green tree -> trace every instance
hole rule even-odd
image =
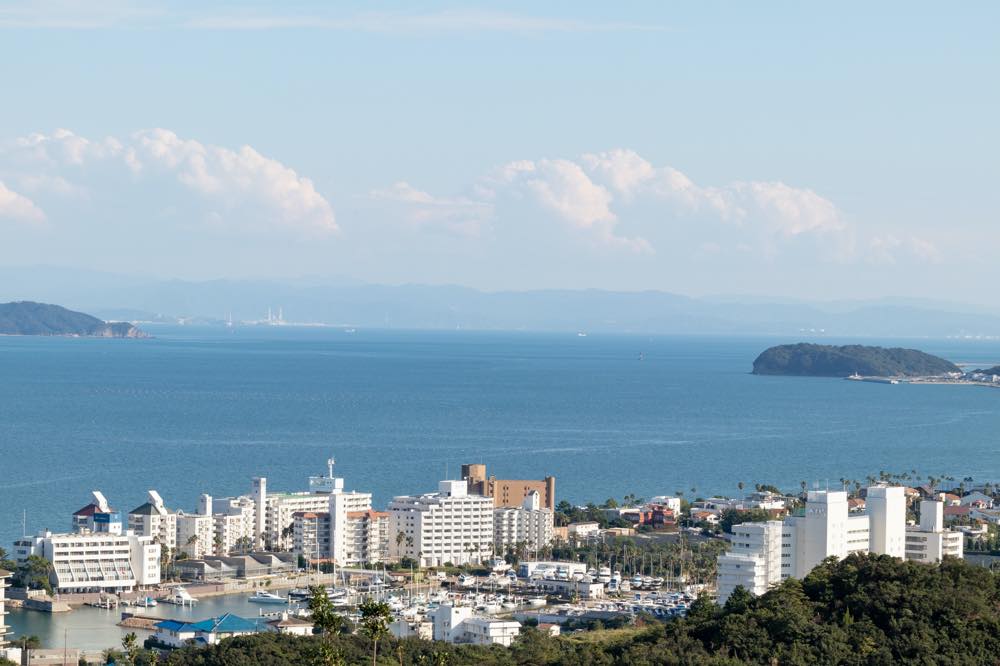
[[[50,581],[50,575],[52,568],[51,562],[43,557],[36,555],[29,555],[26,559],[18,565],[15,575],[15,582],[20,586],[32,589],[44,589],[47,593],[52,594],[52,589]]]
[[[123,651],[123,663],[128,666],[136,666],[137,660],[140,650],[137,637],[134,632],[128,632],[122,639],[121,643]]]
[[[388,634],[388,625],[391,618],[391,609],[387,603],[377,601],[373,598],[367,598],[358,608],[361,616],[360,621],[362,631],[373,643],[372,658],[372,664],[375,666],[377,662],[378,642]]]
[[[344,617],[336,611],[328,596],[325,587],[321,585],[316,585],[309,588],[311,593],[308,604],[315,627],[325,634],[335,635],[341,632],[344,626]]]

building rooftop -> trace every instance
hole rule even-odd
[[[240,617],[233,614],[228,613],[221,616],[192,623],[175,620],[167,620],[156,623],[155,627],[172,631],[194,631],[208,633],[229,633],[254,632],[260,630],[257,622]]]

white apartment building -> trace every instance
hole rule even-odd
[[[11,572],[0,569],[0,655],[6,645],[6,636],[10,633],[5,623],[6,612],[5,609],[5,590],[7,586],[7,579],[11,576]]]
[[[905,534],[905,555],[906,559],[929,563],[939,562],[946,556],[962,558],[964,554],[964,539],[961,531],[945,530],[943,518],[943,502],[934,500],[922,500],[920,504],[920,520],[918,525],[907,528]]]
[[[165,549],[172,553],[176,551],[177,545],[177,515],[167,510],[161,497],[155,490],[148,490],[147,502],[129,512],[128,517],[128,529],[137,535],[151,537]]]
[[[234,552],[247,552],[253,550],[255,545],[258,541],[256,504],[253,498],[243,496],[235,498],[226,498],[222,500],[222,510],[218,511],[219,501],[215,501],[216,512],[213,516],[214,522],[214,551],[216,555],[227,555]]]
[[[415,496],[397,496],[389,504],[390,524],[389,551],[393,558],[413,558],[422,566],[438,566],[449,562],[455,564],[479,563],[491,554],[493,543],[494,521],[493,516],[494,498],[468,494],[468,483],[464,480],[440,481],[438,492]],[[403,538],[397,543],[396,534],[402,534]]]
[[[541,508],[541,501],[539,492],[534,490],[528,493],[520,508],[498,507],[494,509],[494,544],[496,553],[504,553],[508,551],[515,551],[522,546],[528,553],[534,553],[551,544],[554,538],[554,514],[552,510]]]
[[[887,554],[902,558],[908,556],[911,534],[906,528],[906,504],[904,488],[877,486],[868,488],[866,514],[849,514],[847,493],[842,491],[812,491],[808,493],[803,515],[790,517],[781,522],[751,523],[733,526],[732,549],[718,558],[718,600],[723,604],[738,584],[754,594],[760,594],[776,583],[789,577],[803,578],[827,557],[843,558],[854,552]],[[775,549],[775,539],[779,539],[780,547]]]
[[[308,511],[293,513],[293,545],[292,552],[305,558],[309,561],[315,561],[330,558],[330,521],[328,512],[314,512]]]
[[[199,513],[193,514],[187,514],[179,510],[176,515],[176,541],[178,551],[186,554],[189,558],[198,559],[214,553],[215,548],[214,544],[215,526],[214,518],[211,514],[205,515]]]
[[[347,512],[343,530],[343,536],[345,552],[343,558],[338,558],[337,562],[348,566],[356,564],[382,562],[388,559],[389,525],[390,517],[387,512],[368,510]],[[338,536],[335,532],[334,537]]]
[[[15,556],[19,562],[33,554],[47,559],[52,565],[50,580],[56,592],[84,592],[93,591],[114,592],[129,591],[137,587],[157,585],[160,581],[160,545],[153,542],[153,537],[132,534],[86,533],[55,534],[45,531],[33,537],[28,537],[15,542]]]
[[[515,621],[504,621],[486,617],[476,616],[473,607],[443,604],[428,613],[433,624],[433,639],[452,643],[486,645],[496,644],[509,647],[520,633],[521,625]]]
[[[362,515],[372,509],[371,494],[354,491],[346,492],[341,490],[328,496],[328,511],[330,518],[331,557],[340,565],[355,565],[369,560],[363,559],[369,556],[368,548],[362,548],[358,540],[362,537],[365,528]],[[373,550],[377,551],[383,546],[379,545]]]
[[[724,604],[737,586],[741,586],[752,594],[761,595],[782,580],[782,563],[791,562],[791,553],[782,548],[783,523],[779,521],[769,521],[761,523],[748,523],[732,526],[732,545],[729,551],[719,556],[717,577],[718,603]]]

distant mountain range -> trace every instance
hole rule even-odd
[[[330,279],[181,281],[161,280],[73,269],[1,267],[0,272],[0,300],[28,300],[56,302],[109,319],[136,321],[190,321],[221,324],[231,316],[236,322],[265,320],[270,308],[276,317],[280,307],[285,321],[372,328],[463,329],[704,334],[734,334],[897,337],[1000,336],[1000,315],[975,306],[910,299],[806,303],[737,296],[693,298],[662,291],[622,292],[595,290],[481,291],[465,287],[414,285],[386,286]]]
[[[27,301],[0,303],[0,334],[9,335],[81,336],[92,337],[112,337],[116,338],[135,337],[146,337],[146,334],[128,322],[106,322],[90,315],[66,309],[60,306]]]

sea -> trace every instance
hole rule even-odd
[[[954,339],[845,340],[808,334],[783,337],[661,336],[630,334],[372,330],[285,326],[209,327],[146,325],[151,339],[100,339],[49,337],[0,337],[0,546],[7,548],[23,533],[69,530],[71,512],[87,504],[92,490],[101,490],[122,515],[145,502],[146,491],[156,489],[170,508],[193,511],[201,492],[220,497],[249,493],[253,476],[266,476],[271,490],[305,490],[308,476],[325,474],[329,457],[348,488],[374,493],[375,507],[382,507],[395,495],[434,492],[440,479],[459,478],[462,463],[485,463],[489,474],[502,478],[556,477],[556,499],[577,503],[681,493],[686,497],[738,494],[738,484],[768,483],[786,489],[840,487],[840,478],[861,479],[883,471],[1000,481],[1000,388],[863,383],[831,378],[768,377],[749,374],[755,357],[770,345],[803,340],[908,346],[976,367],[1000,364],[1000,340]]]

